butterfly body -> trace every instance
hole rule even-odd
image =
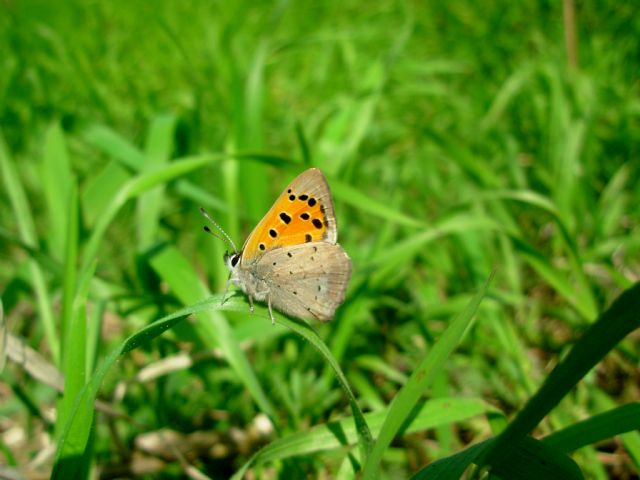
[[[327,321],[332,319],[337,308],[344,300],[346,288],[351,274],[351,261],[342,247],[337,244],[336,222],[328,184],[319,169],[312,168],[304,172],[291,182],[247,239],[241,251],[224,257],[231,274],[229,281],[241,288],[248,297],[251,307],[254,300],[266,302],[273,322],[272,307],[294,317]]]

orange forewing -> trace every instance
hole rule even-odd
[[[329,188],[323,175],[318,169],[310,169],[304,172],[291,182],[247,239],[242,252],[242,262],[250,262],[273,248],[300,244],[315,241],[328,241],[332,243],[337,241],[335,219]]]

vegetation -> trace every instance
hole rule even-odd
[[[395,478],[637,479],[640,466],[640,213],[640,82],[640,9],[636,2],[403,2],[66,2],[4,1],[0,7],[0,367],[0,476],[72,478]],[[205,207],[239,245],[290,179],[311,165],[322,168],[333,190],[341,242],[354,263],[347,299],[332,323],[305,322],[278,315],[273,327],[262,304],[252,316],[240,291],[221,304],[227,273],[222,258],[226,246],[205,234],[199,207]]]

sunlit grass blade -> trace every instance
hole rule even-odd
[[[100,216],[107,208],[123,184],[130,180],[133,174],[116,160],[112,160],[87,180],[83,187],[82,195],[82,210],[83,218],[87,226],[92,228]]]
[[[416,219],[392,207],[388,204],[371,197],[344,182],[335,179],[331,179],[331,190],[336,199],[348,204],[361,211],[392,222],[412,227],[425,227],[424,222]]]
[[[577,342],[562,362],[551,372],[542,386],[493,444],[482,461],[486,464],[496,466],[508,460],[510,448],[531,431],[560,401],[579,381],[593,367],[611,350],[631,332],[640,327],[640,283],[622,293]]]
[[[508,77],[501,86],[497,94],[493,96],[491,105],[484,116],[480,121],[479,126],[481,130],[491,130],[499,120],[505,113],[505,111],[514,98],[521,92],[524,86],[532,77],[533,70],[530,66],[526,66],[517,70]]]
[[[108,205],[106,210],[102,212],[98,219],[86,246],[83,261],[83,271],[95,259],[100,244],[110,223],[125,203],[142,193],[158,185],[174,179],[210,164],[221,157],[213,155],[204,155],[199,157],[177,160],[155,171],[141,174],[133,178],[121,187]]]
[[[62,356],[61,360],[62,372],[65,378],[65,388],[64,395],[59,405],[56,421],[58,435],[59,435],[72,407],[75,397],[85,383],[84,359],[85,355],[86,325],[86,319],[84,315],[78,316],[74,310],[74,304],[76,297],[78,246],[79,236],[78,213],[78,195],[77,188],[74,183],[68,194],[65,223],[66,229],[66,241],[65,250],[62,301],[62,306],[60,318],[60,332],[62,343]]]
[[[230,85],[236,92],[238,101],[234,106],[234,129],[230,144],[230,151],[234,154],[262,148],[265,141],[264,134],[265,70],[269,52],[269,38],[272,34],[272,30],[266,30],[263,36],[258,42],[255,49],[251,52],[249,61],[244,74],[238,71],[233,73],[247,76],[244,85]],[[246,210],[251,218],[258,218],[264,214],[264,209],[268,196],[268,183],[264,181],[268,171],[264,163],[238,164],[241,173],[242,185],[246,192],[243,196]],[[235,64],[235,60],[228,55],[226,59],[230,64]]]
[[[173,139],[176,122],[175,116],[163,115],[157,117],[151,124],[145,147],[145,160],[141,170],[147,174],[158,170],[168,163],[173,150]],[[142,251],[151,246],[153,242],[157,240],[157,233],[159,226],[159,220],[163,204],[164,186],[160,184],[138,196],[136,206],[136,221],[138,250]]]
[[[85,131],[85,137],[91,144],[129,168],[135,171],[139,171],[145,163],[145,156],[143,152],[124,137],[110,128],[100,125],[96,125],[89,128]]]
[[[13,217],[18,229],[21,241],[29,247],[34,249],[38,247],[38,239],[30,207],[17,170],[15,161],[10,155],[0,131],[0,170],[6,192],[11,204]],[[54,362],[58,364],[60,357],[60,349],[59,338],[56,328],[50,296],[42,269],[36,261],[32,259],[28,262],[32,285],[36,295],[38,311]]]
[[[262,464],[301,455],[353,445],[359,441],[353,418],[345,418],[338,421],[312,427],[307,431],[295,433],[274,441],[265,447],[256,454],[234,475],[233,479],[240,479],[252,465]],[[482,400],[459,398],[439,398],[426,401],[416,406],[402,433],[412,433],[462,421],[497,410]],[[378,434],[388,412],[386,408],[381,411],[364,414],[365,419],[370,427],[374,436]]]
[[[423,249],[425,245],[441,237],[456,233],[460,233],[475,229],[482,230],[499,230],[500,226],[492,219],[478,216],[472,216],[465,213],[452,216],[426,228],[422,231],[410,236],[405,240],[396,243],[379,254],[367,259],[365,266],[368,269],[378,269],[391,266],[396,266],[409,259]]]
[[[71,167],[64,134],[58,124],[53,124],[47,131],[43,148],[43,157],[40,167],[40,180],[44,196],[46,200],[47,216],[47,233],[46,238],[53,257],[60,261],[64,257],[65,237],[67,232],[68,204],[68,197],[72,184]]]
[[[493,272],[486,283],[471,300],[465,309],[454,320],[414,371],[405,385],[401,388],[392,401],[387,415],[364,469],[363,478],[368,479],[377,478],[383,455],[416,404],[434,379],[436,374],[459,343],[469,327],[493,277]]]

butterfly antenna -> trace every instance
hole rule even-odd
[[[227,244],[232,247],[234,252],[238,252],[238,251],[234,243],[230,237],[222,228],[218,223],[213,220],[210,216],[204,209],[205,208],[200,207],[200,211],[203,216],[215,226],[222,235],[222,237],[214,232],[207,226],[204,227],[204,230],[217,238],[221,239],[222,241],[226,241]]]

